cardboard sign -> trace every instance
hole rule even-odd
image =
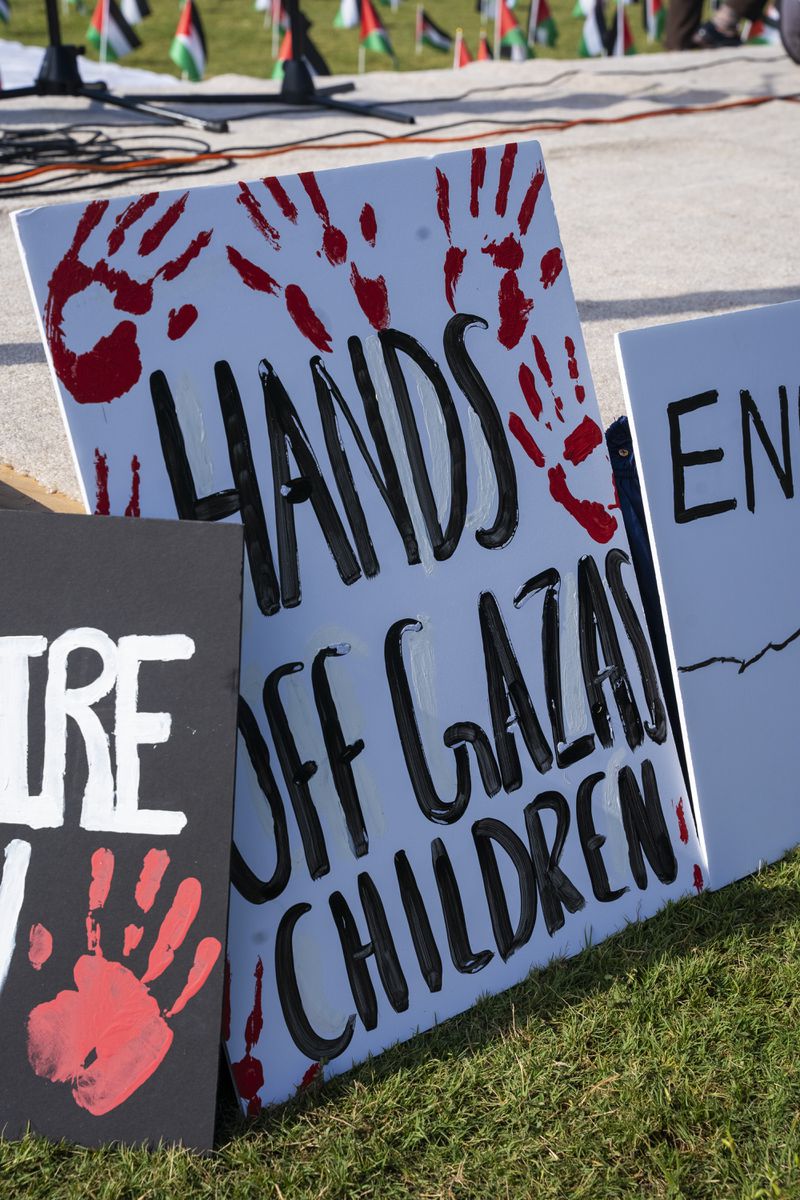
[[[800,765],[794,700],[800,656],[800,620],[794,595],[796,564],[792,550],[800,531],[800,510],[797,503],[798,393],[800,382],[799,304],[795,303],[620,334],[618,349],[654,547],[692,779],[713,887],[719,887],[779,857],[800,840],[797,780]]]
[[[134,460],[140,511],[204,520],[235,516],[244,523],[246,551],[241,709],[230,930],[230,1060],[244,1109],[285,1099],[320,1069],[336,1072],[522,979],[533,966],[576,951],[703,882],[648,646],[540,149],[531,142],[428,159],[20,214],[18,230],[89,504],[119,512],[129,503]]]
[[[0,1129],[7,1138],[31,1131],[84,1144],[178,1142],[210,1150],[214,1128],[235,753],[242,531],[181,524],[0,511],[0,825],[4,857],[0,865]]]

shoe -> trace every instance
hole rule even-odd
[[[736,47],[742,45],[738,33],[726,34],[719,31],[711,20],[701,25],[693,37],[692,42],[695,47],[703,49],[708,48]]]

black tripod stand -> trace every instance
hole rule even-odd
[[[354,91],[354,84],[347,83],[321,88],[316,88],[305,58],[306,30],[310,25],[300,12],[298,0],[284,0],[284,5],[289,15],[293,56],[284,63],[283,81],[279,93],[245,93],[241,94],[191,93],[171,95],[170,101],[182,104],[201,103],[230,105],[243,104],[276,105],[295,107],[317,107],[385,119],[406,124],[415,124],[415,117],[374,104],[361,104],[333,99],[334,94]],[[145,95],[134,99],[151,101],[159,99],[156,95]]]
[[[32,85],[0,91],[0,101],[26,96],[48,97],[57,96],[76,96],[161,119],[169,123],[215,132],[228,132],[227,120],[199,118],[179,112],[168,106],[159,94],[121,96],[111,91],[104,82],[86,83],[82,80],[77,61],[83,47],[62,44],[57,0],[45,0],[49,40],[38,76]],[[292,58],[284,64],[283,82],[279,93],[185,93],[168,96],[169,104],[276,105],[295,107],[318,107],[411,124],[415,123],[414,117],[375,105],[363,105],[332,99],[333,94],[355,90],[351,82],[320,89],[316,88],[304,57],[306,24],[300,13],[297,0],[284,0],[290,16],[292,39]]]
[[[0,91],[0,101],[26,96],[48,97],[57,96],[74,96],[96,101],[103,104],[157,117],[168,122],[213,132],[227,132],[227,122],[223,120],[208,120],[185,115],[164,106],[147,103],[152,97],[138,97],[120,96],[110,91],[104,82],[84,83],[80,74],[77,59],[83,47],[62,44],[57,0],[45,0],[49,40],[39,73],[34,84]]]

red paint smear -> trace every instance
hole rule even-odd
[[[227,1043],[230,1039],[231,1033],[231,977],[230,960],[226,957],[224,968],[221,1032],[223,1041]]]
[[[500,320],[497,337],[499,342],[508,349],[515,347],[524,335],[530,313],[534,305],[533,300],[526,297],[520,288],[515,272],[509,271],[501,279],[498,295],[498,309]]]
[[[51,956],[53,947],[53,939],[48,929],[37,922],[30,928],[28,957],[31,965],[35,970],[40,970],[42,966]]]
[[[243,256],[235,247],[228,245],[226,249],[229,262],[235,269],[246,286],[254,290],[276,295],[280,288],[276,281],[264,270]]]
[[[455,291],[462,273],[467,251],[451,245],[446,252],[444,263],[445,293],[447,301],[452,310],[455,311]]]
[[[193,877],[187,877],[178,886],[174,900],[163,921],[154,945],[149,956],[147,969],[142,977],[142,983],[148,982],[160,976],[173,961],[175,952],[182,944],[189,929],[195,918],[201,902],[202,889],[199,881]]]
[[[561,273],[563,266],[561,252],[559,247],[553,247],[544,254],[541,260],[541,281],[545,289],[551,286]]]
[[[156,274],[168,282],[172,281],[184,272],[190,264],[210,242],[213,230],[206,230],[199,233],[179,256],[163,265]]]
[[[542,402],[537,390],[533,372],[527,364],[523,363],[519,368],[518,377],[520,386],[529,409],[534,418],[538,421],[543,409]]]
[[[382,330],[388,327],[390,320],[390,311],[386,281],[383,274],[374,279],[362,277],[354,262],[351,266],[350,281],[360,307],[372,326],[377,330]]]
[[[500,243],[492,242],[482,248],[481,252],[490,256],[495,267],[505,270],[516,271],[522,266],[524,255],[521,244],[510,232]]]
[[[360,215],[360,226],[363,238],[372,246],[375,246],[377,231],[377,224],[375,212],[371,204],[365,202]]]
[[[704,881],[701,869],[699,865],[695,863],[693,870],[693,885],[699,894],[704,888]]]
[[[259,956],[254,973],[255,983],[253,1007],[247,1019],[245,1030],[246,1053],[241,1061],[231,1064],[239,1096],[248,1103],[248,1115],[255,1116],[261,1111],[261,1102],[257,1094],[264,1085],[263,1067],[260,1061],[251,1055],[252,1048],[258,1042],[263,1028],[262,995],[263,964]]]
[[[247,1101],[247,1114],[253,1117],[258,1116],[263,1108],[258,1093],[264,1085],[264,1078],[263,1067],[260,1061],[247,1053],[241,1061],[231,1064],[231,1069],[235,1080],[238,1093],[242,1100]]]
[[[262,995],[263,963],[259,956],[254,972],[255,983],[253,1007],[247,1019],[245,1031],[246,1050],[248,1054],[259,1040],[263,1028]]]
[[[470,213],[473,218],[477,218],[479,214],[479,193],[484,184],[486,167],[486,148],[476,148],[472,150],[470,184]]]
[[[348,247],[346,237],[340,229],[332,225],[327,205],[321,192],[313,172],[301,173],[299,177],[311,201],[313,207],[323,225],[323,251],[331,264],[339,265],[345,261]]]
[[[569,490],[563,466],[559,465],[548,470],[548,476],[551,495],[555,501],[563,506],[566,510],[591,537],[600,544],[605,544],[610,540],[617,528],[617,520],[598,502],[577,499]]]
[[[542,344],[536,335],[533,335],[532,341],[537,365],[548,387],[552,390],[553,382],[553,378],[551,369]]]
[[[140,517],[140,463],[138,457],[134,455],[131,461],[131,487],[130,498],[124,514],[127,517],[132,517],[136,518]]]
[[[516,413],[512,412],[509,417],[508,425],[510,431],[537,467],[542,468],[545,464],[545,458],[537,443],[526,428],[521,418]]]
[[[123,956],[127,957],[139,946],[144,932],[143,926],[138,926],[134,924],[127,924],[124,930],[123,949]]]
[[[143,233],[139,246],[139,254],[146,257],[159,247],[164,238],[182,216],[187,202],[189,193],[188,192],[170,205],[151,227]]]
[[[296,224],[298,216],[298,211],[294,203],[290,198],[277,178],[271,177],[262,179],[264,184],[278,205],[284,217],[288,219],[291,223]]]
[[[165,872],[170,862],[170,855],[164,850],[150,849],[145,856],[141,872],[135,888],[135,900],[140,909],[144,912],[149,912],[153,904],[161,884]]]
[[[582,385],[575,385],[575,396],[578,403],[583,403],[585,398],[585,390]]]
[[[331,352],[332,346],[329,333],[320,319],[312,308],[305,294],[299,286],[294,284],[288,284],[285,289],[285,296],[287,311],[300,332],[318,348],[324,352]]]
[[[89,890],[89,910],[94,911],[103,907],[108,895],[113,876],[115,863],[113,851],[103,848],[99,848],[92,854],[91,863],[91,880]]]
[[[545,177],[543,165],[539,165],[532,178],[520,208],[518,219],[518,225],[521,235],[525,235],[530,225]]]
[[[322,1064],[317,1062],[310,1065],[304,1074],[298,1088],[299,1091],[307,1090],[320,1075],[322,1071]]]
[[[109,254],[115,254],[122,245],[128,228],[141,218],[144,214],[159,199],[159,193],[151,193],[140,196],[125,208],[115,221],[114,227],[108,235],[107,242]]]
[[[28,1058],[36,1074],[55,1083],[71,1083],[74,1102],[97,1117],[121,1105],[155,1072],[168,1051],[174,1037],[148,990],[124,965],[89,955],[78,958],[73,973],[77,990],[63,990],[51,1001],[33,1008],[27,1022]]]
[[[186,984],[172,1006],[165,1015],[171,1017],[181,1012],[190,999],[200,991],[205,984],[221,952],[221,943],[215,937],[206,937],[199,942],[195,954],[193,964],[189,971]]]
[[[438,168],[436,168],[436,179],[437,213],[444,227],[448,240],[451,240],[450,205],[449,178]]]
[[[595,421],[587,415],[575,429],[565,438],[563,448],[563,458],[574,465],[578,465],[591,455],[598,446],[603,444],[603,438],[601,430]]]
[[[257,199],[247,184],[239,181],[239,194],[237,198],[237,203],[241,204],[247,212],[254,227],[262,234],[272,247],[276,249],[280,248],[280,236],[278,230],[273,227],[266,218]]]
[[[495,210],[498,216],[504,216],[506,212],[509,191],[518,147],[515,143],[505,145],[501,161],[498,187],[495,204]]]
[[[563,411],[563,402],[561,396],[553,394],[555,413],[557,419],[562,423],[564,422]]]
[[[167,330],[168,336],[173,341],[182,338],[195,322],[198,316],[198,311],[194,305],[187,303],[179,309],[171,309],[168,315],[168,326]]]
[[[108,469],[107,456],[95,448],[95,484],[96,492],[95,515],[110,515],[110,504],[108,486],[109,473]]]
[[[677,806],[676,811],[680,841],[684,844],[688,844],[689,838],[689,833],[685,817],[683,797],[681,798]]]
[[[575,354],[575,344],[572,338],[568,336],[563,339],[568,358],[568,369],[571,380],[575,380],[579,378],[579,371],[577,361]]]

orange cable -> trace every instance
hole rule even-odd
[[[327,151],[372,148],[397,142],[420,145],[445,145],[491,137],[504,137],[532,132],[560,132],[586,125],[597,126],[622,124],[659,117],[689,115],[696,113],[716,112],[745,107],[756,107],[775,101],[797,102],[800,98],[797,94],[750,97],[705,105],[679,106],[612,117],[584,117],[555,124],[543,122],[499,128],[482,134],[468,133],[459,135],[364,139],[360,141],[294,144],[274,148],[232,152],[210,151],[190,155],[154,157],[113,164],[84,163],[67,161],[39,166],[11,175],[0,176],[0,184],[22,182],[40,174],[64,171],[112,174],[138,170],[152,166],[181,166],[204,161],[257,159],[305,151]]]

